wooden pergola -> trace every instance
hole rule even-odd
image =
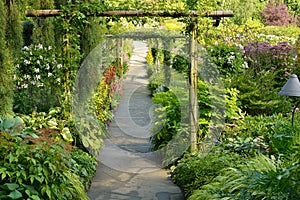
[[[191,145],[190,147],[192,152],[198,150],[197,143],[198,121],[198,99],[197,94],[198,90],[197,85],[198,81],[198,77],[197,44],[197,34],[198,30],[197,23],[197,17],[210,17],[218,20],[225,17],[233,17],[233,12],[229,10],[219,10],[211,11],[203,13],[198,11],[171,11],[155,10],[151,11],[135,10],[112,10],[108,11],[93,13],[87,13],[87,16],[110,17],[114,16],[125,17],[166,17],[177,18],[190,17],[193,23],[193,27],[191,31],[190,42],[189,56],[190,64],[190,75],[189,79],[190,83],[189,94],[190,112],[189,116],[190,122],[190,139]],[[52,17],[59,16],[63,14],[62,10],[26,10],[24,14],[28,17]]]

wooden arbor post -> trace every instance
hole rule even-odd
[[[190,110],[189,116],[190,122],[190,137],[191,147],[190,145],[191,152],[195,152],[198,148],[197,147],[197,143],[198,121],[198,87],[197,89],[198,81],[198,67],[197,56],[198,52],[197,47],[197,31],[198,29],[197,24],[197,20],[193,18],[192,23],[192,29],[191,33],[189,51],[190,65],[189,69],[190,73],[189,80],[190,85],[189,90],[189,98],[190,106],[189,104]]]
[[[163,43],[164,48],[163,49],[164,60],[163,67],[165,79],[166,85],[166,87],[169,87],[170,86],[171,72],[170,68],[171,62],[170,52],[166,50],[168,50],[170,46],[170,40],[172,39],[167,38],[166,39]]]
[[[157,67],[158,72],[160,69],[160,63],[161,65],[160,60],[161,53],[160,50],[160,42],[159,38],[156,38],[156,47],[155,45],[156,50],[156,54],[154,60],[155,58],[155,64]]]
[[[121,69],[122,69],[121,74],[123,74],[123,60],[122,49],[123,43],[122,38],[117,38],[116,41],[117,39],[116,43],[117,41],[117,48],[116,52],[117,50],[116,54],[117,60],[117,65],[120,65]]]

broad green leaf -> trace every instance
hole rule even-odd
[[[62,136],[65,141],[69,142],[73,142],[72,134],[71,133],[68,127],[64,127],[61,133]]]
[[[15,124],[21,125],[24,124],[24,121],[22,120],[23,119],[18,116],[14,118],[15,122]]]
[[[30,185],[24,185],[26,184],[23,185],[26,190],[25,189],[26,194],[30,195],[29,196],[33,194],[38,194],[38,193],[34,188],[34,187]]]
[[[7,175],[6,173],[2,173],[1,178],[3,181]]]
[[[40,137],[36,134],[32,132],[32,133],[27,134],[29,135],[35,139],[36,139]]]
[[[12,199],[18,199],[23,197],[21,193],[17,190],[15,190],[11,192],[8,196],[9,197]]]
[[[15,119],[13,118],[7,118],[9,119],[5,119],[3,122],[3,128],[4,130],[8,130],[14,127],[15,123]]]
[[[4,185],[0,186],[2,188],[5,190],[9,190],[12,191],[18,188],[20,186],[18,184],[14,183],[5,183]]]
[[[51,199],[52,195],[51,190],[49,186],[47,186],[46,192],[47,196]]]
[[[50,128],[56,129],[58,125],[55,119],[52,119],[48,121],[47,124]]]
[[[42,200],[38,197],[40,196],[34,195],[30,197],[32,198],[30,199],[35,200]]]

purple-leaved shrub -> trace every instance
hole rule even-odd
[[[286,4],[280,2],[274,1],[270,1],[266,6],[266,7],[262,12],[261,14],[264,20],[265,25],[272,26],[285,26],[292,25],[296,23],[296,19],[290,14]]]

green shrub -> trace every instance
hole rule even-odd
[[[80,142],[86,150],[93,155],[97,156],[102,145],[102,140],[107,134],[107,126],[113,117],[113,110],[118,104],[122,88],[122,79],[129,68],[125,61],[121,66],[120,59],[116,59],[108,65],[103,72],[98,70],[92,64],[90,69],[83,68],[83,70],[89,70],[78,75],[82,76],[78,80],[75,94],[73,100],[73,107],[76,107],[74,115],[74,125],[76,129],[74,131],[77,135]],[[98,79],[98,82],[92,81]]]
[[[151,131],[156,134],[151,136],[151,141],[154,145],[154,149],[159,149],[166,145],[174,136],[177,132],[178,128],[180,127],[181,115],[180,108],[180,104],[177,98],[174,93],[171,92],[173,91],[165,91],[167,92],[162,92],[156,93],[153,95],[152,102],[155,104],[159,104],[160,106],[155,109],[155,113],[157,120],[155,121],[153,129]]]
[[[279,87],[278,85],[276,73],[268,71],[261,71],[257,72],[253,69],[249,69],[243,73],[234,75],[231,79],[226,80],[225,87],[231,88],[235,88],[239,91],[238,100],[238,104],[244,113],[245,112],[251,115],[257,115],[264,114],[269,115],[280,112],[284,113],[288,112],[291,107],[291,102],[284,97],[277,94],[283,85]],[[277,85],[277,87],[274,86]]]
[[[188,76],[189,72],[189,59],[185,57],[180,55],[176,55],[175,57],[174,55],[172,67],[173,68],[178,72],[184,74],[186,76]]]
[[[61,119],[61,110],[60,106],[55,108],[51,108],[48,113],[44,112],[37,112],[34,110],[31,114],[27,115],[19,114],[18,115],[24,122],[26,129],[31,130],[37,130],[45,128],[50,128],[57,131],[63,140],[71,144],[74,140],[76,136],[76,132],[71,120],[67,121],[63,119]]]
[[[211,97],[211,92],[208,87],[208,86],[203,80],[199,80],[198,83],[197,87],[198,89],[198,100],[199,120],[199,134],[201,138],[204,138],[205,136],[208,132],[208,126],[211,125],[212,112],[212,108],[213,104]]]
[[[105,80],[100,80],[100,82],[94,94],[90,104],[91,108],[89,109],[94,110],[95,110],[95,114],[97,117],[97,118],[101,123],[106,124],[113,119],[113,114],[111,108],[112,99],[110,93],[109,95],[109,91],[108,87],[110,86],[107,86]]]
[[[80,178],[80,182],[84,185],[86,190],[88,190],[90,186],[92,178],[94,177],[96,170],[97,163],[96,158],[87,153],[80,149],[76,149],[72,151],[70,162],[73,170],[76,175]]]
[[[0,185],[4,185],[7,183],[18,184],[17,193],[22,196],[23,199],[31,198],[40,199],[67,199],[71,198],[78,199],[87,199],[83,183],[81,183],[78,176],[70,171],[69,153],[64,143],[50,139],[50,135],[56,132],[52,130],[41,130],[41,135],[35,138],[29,135],[23,134],[27,138],[27,140],[20,137],[12,136],[13,133],[1,132],[1,142],[0,146],[1,156],[1,176]],[[33,188],[30,190],[26,189],[27,187]]]
[[[189,104],[188,99],[188,90],[184,89],[184,87],[172,87],[172,83],[169,89],[163,84],[164,80],[162,73],[154,73],[150,78],[150,82],[149,87],[154,88],[152,101],[156,104],[160,104],[160,106],[154,109],[156,118],[154,121],[154,126],[151,131],[153,135],[151,140],[155,147],[156,150],[166,145],[178,132],[182,127],[188,127],[189,116],[188,109]],[[231,118],[238,118],[242,115],[241,111],[237,105],[237,99],[238,91],[235,89],[224,89],[216,85],[207,86],[210,85],[199,78],[198,85],[198,97],[199,119],[198,123],[199,127],[198,136],[199,134],[199,142],[207,136],[209,137],[210,131],[209,126],[223,126],[223,121],[230,122]],[[172,78],[178,81],[183,75],[173,71]],[[215,135],[219,133],[211,133]]]
[[[292,127],[290,116],[286,117],[280,114],[269,116],[248,116],[232,119],[232,124],[225,128],[222,136],[217,143],[220,144],[207,154],[187,155],[182,159],[178,161],[172,174],[173,181],[180,186],[184,191],[189,200],[208,199],[272,199],[295,199],[299,198],[299,187],[300,177],[298,176],[299,170],[300,127],[298,122],[299,116],[295,114],[295,119],[296,123]]]
[[[164,77],[162,73],[153,73],[151,77],[149,79],[149,83],[148,87],[152,94],[154,94],[159,87],[164,87]]]
[[[222,151],[218,148],[214,148],[213,150],[207,154],[203,154],[199,153],[195,155],[187,154],[185,157],[178,161],[178,163],[172,173],[172,180],[178,185],[182,188],[185,193],[185,196],[189,196],[196,190],[209,183],[216,177],[219,175],[219,171],[227,167],[230,167],[235,165],[243,160],[238,154],[233,153],[226,151]]]
[[[243,117],[243,113],[238,104],[238,97],[239,91],[235,88],[223,88],[218,84],[213,84],[205,82],[202,80],[198,80],[198,98],[199,120],[199,138],[202,139],[206,137],[206,136],[215,135],[215,137],[219,137],[221,130],[220,132],[219,128],[224,126],[224,123],[231,123],[233,119]]]
[[[97,162],[95,158],[80,150],[73,147],[62,139],[57,129],[45,128],[40,128],[35,130],[32,128],[24,128],[20,118],[1,120],[0,141],[0,194],[1,198],[10,199],[80,199],[87,199],[86,190],[88,188],[91,178],[94,175]]]
[[[254,156],[258,153],[262,153],[266,155],[272,155],[277,157],[279,156],[288,155],[292,152],[291,147],[294,135],[299,131],[299,125],[295,123],[295,126],[292,126],[290,118],[285,117],[281,114],[276,114],[269,116],[247,116],[243,119],[238,120],[235,122],[235,126],[224,129],[224,134],[222,140],[225,149],[241,154],[245,154],[248,156]]]

